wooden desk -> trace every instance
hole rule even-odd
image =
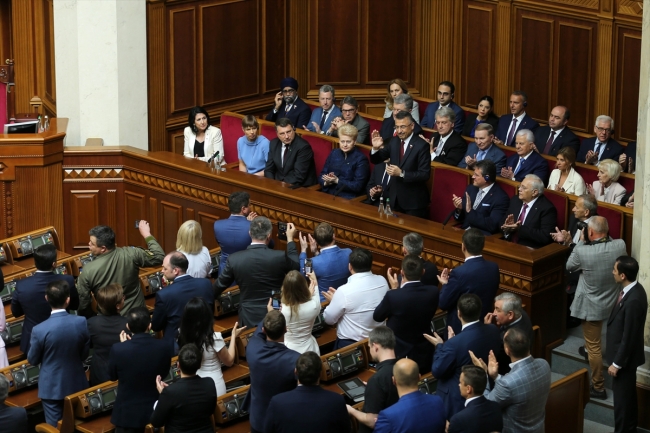
[[[321,383],[321,387],[325,389],[336,393],[341,395],[345,395],[343,391],[337,384],[341,382],[349,380],[355,377],[357,377],[366,383],[370,378],[371,376],[375,374],[374,370],[367,369],[359,371],[343,376],[337,378],[331,382],[325,383]]]
[[[38,388],[35,384],[33,387],[26,389],[20,390],[10,394],[5,401],[7,405],[11,406],[22,407],[28,410],[38,406],[42,403],[38,395]]]
[[[65,149],[63,161],[64,174],[63,193],[65,209],[69,209],[64,228],[66,246],[78,244],[82,238],[87,243],[87,228],[100,224],[114,224],[118,245],[144,245],[144,241],[132,224],[117,224],[118,221],[130,221],[144,218],[152,222],[152,232],[166,251],[174,250],[177,230],[181,222],[187,219],[196,219],[203,228],[205,245],[209,248],[217,247],[210,231],[215,220],[229,217],[228,196],[235,191],[246,190],[251,196],[251,210],[276,222],[292,222],[304,233],[313,231],[317,224],[325,220],[334,227],[337,243],[342,247],[369,249],[373,254],[373,261],[396,267],[402,262],[402,239],[405,234],[415,231],[424,237],[423,257],[441,269],[455,267],[463,263],[464,257],[460,249],[463,232],[434,222],[409,216],[389,217],[378,215],[374,207],[304,188],[292,189],[286,184],[233,170],[213,171],[205,163],[167,152],[149,152],[129,147],[75,147]],[[487,259],[498,263],[500,270],[500,290],[514,292],[521,296],[533,323],[541,327],[545,347],[560,344],[565,334],[565,294],[562,286],[566,249],[555,244],[536,250],[488,237],[483,255]],[[227,318],[218,318],[215,329],[227,332],[234,323],[226,323]],[[98,211],[88,208],[96,202]]]
[[[222,366],[222,371],[224,379],[226,386],[233,382],[245,379],[249,377],[250,374],[249,367],[238,364],[234,364],[229,367]]]
[[[19,346],[19,342],[18,342],[14,344],[6,347],[7,356],[9,363],[9,364],[13,364],[22,360],[26,358],[26,355],[21,351]]]
[[[231,332],[235,324],[239,319],[237,313],[227,314],[229,315],[220,316],[215,318],[214,325],[213,329],[217,332],[220,332],[226,336]]]
[[[218,432],[223,433],[250,433],[250,422],[248,418],[243,418],[231,424],[224,426],[218,426]]]
[[[111,412],[108,412],[93,418],[82,420],[76,420],[75,430],[84,433],[111,433],[115,431],[115,427],[110,421],[111,416]]]

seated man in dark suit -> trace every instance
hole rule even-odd
[[[202,360],[202,353],[194,344],[190,343],[183,346],[179,352],[178,361],[180,372],[180,379],[170,385],[168,385],[162,381],[162,374],[156,377],[156,387],[160,395],[155,408],[151,417],[151,424],[155,427],[165,427],[165,432],[174,433],[183,433],[187,432],[200,433],[210,433],[214,432],[213,422],[211,418],[214,413],[217,399],[216,390],[213,379],[209,377],[202,378],[196,375],[196,371],[200,368]]]
[[[117,433],[137,430],[142,431],[149,422],[158,394],[156,387],[156,377],[166,377],[170,370],[170,365],[173,354],[173,346],[166,341],[157,339],[148,333],[151,328],[150,316],[146,307],[136,307],[127,314],[128,321],[127,326],[132,335],[122,332],[120,336],[121,343],[117,343],[112,346],[109,357],[109,371],[110,379],[118,382],[117,396],[111,416],[111,423],[115,425]]]
[[[549,124],[546,126],[539,127],[535,133],[535,144],[537,151],[541,154],[556,156],[559,150],[565,147],[573,148],[577,154],[580,148],[580,140],[567,125],[570,117],[570,111],[565,106],[557,106],[552,109],[549,118]]]
[[[291,77],[285,77],[280,84],[281,91],[276,94],[274,101],[274,108],[266,115],[266,120],[273,122],[277,122],[281,118],[288,118],[292,124],[301,127],[307,125],[312,114],[311,109],[305,102],[300,99],[297,92],[298,88],[298,84],[297,80]]]
[[[422,262],[424,275],[420,278],[420,282],[425,285],[429,285],[438,286],[437,274],[438,275],[437,267],[431,262],[425,260],[422,256],[424,242],[422,236],[414,231],[405,235],[403,238],[402,252],[403,256],[412,255],[419,257]],[[398,281],[401,285],[401,273],[398,277]]]
[[[456,209],[454,217],[461,225],[462,229],[475,228],[480,230],[486,235],[491,235],[499,232],[509,206],[509,197],[496,182],[496,166],[491,160],[483,160],[476,163],[472,177],[473,184],[468,186],[463,197],[453,196],[453,202]]]
[[[537,175],[545,185],[547,183],[549,175],[547,160],[534,150],[534,136],[531,130],[522,130],[516,133],[516,154],[512,155],[507,159],[506,166],[501,171],[500,175],[505,178],[520,182],[529,174]]]
[[[444,268],[438,279],[442,284],[439,307],[447,312],[447,325],[452,328],[454,334],[460,333],[462,325],[456,311],[458,301],[463,294],[468,293],[476,294],[480,298],[482,305],[481,318],[492,310],[493,299],[499,287],[500,278],[498,265],[483,258],[482,253],[486,237],[476,228],[470,228],[463,233],[461,249],[465,257],[465,263],[451,270]]]
[[[319,96],[318,96],[320,107],[313,109],[309,123],[302,126],[307,130],[321,134],[325,134],[329,129],[334,118],[341,116],[341,111],[335,104],[335,89],[329,85],[323,85],[319,90]]]
[[[502,169],[506,166],[506,154],[497,146],[493,144],[494,136],[494,128],[489,123],[480,123],[476,128],[474,137],[475,143],[469,143],[467,151],[465,155],[458,164],[458,167],[465,168],[474,169],[476,163],[485,160],[491,160],[496,166],[496,172],[500,173]]]
[[[464,157],[467,151],[467,143],[461,135],[453,129],[456,114],[450,107],[443,107],[436,111],[435,115],[436,121],[437,131],[429,141],[430,148],[431,160],[437,162],[453,166],[457,166]]]
[[[351,426],[344,399],[341,395],[324,389],[319,386],[321,372],[323,364],[319,356],[314,352],[308,351],[298,357],[294,370],[298,380],[298,385],[295,389],[276,395],[272,398],[268,407],[264,433],[299,433],[308,432],[312,433],[349,432]]]
[[[614,120],[610,117],[605,115],[601,115],[596,118],[594,129],[596,137],[585,139],[580,146],[580,150],[577,155],[576,162],[594,165],[598,165],[600,161],[607,159],[612,159],[618,161],[621,154],[623,153],[624,149],[617,141],[611,138],[614,132]]]
[[[393,368],[393,380],[397,388],[400,399],[397,403],[381,411],[378,416],[375,426],[374,433],[409,433],[413,432],[444,433],[446,422],[444,407],[440,396],[421,393],[418,388],[419,377],[417,364],[412,359],[400,359]]]
[[[163,339],[174,345],[180,324],[184,308],[188,301],[195,297],[203,298],[210,306],[214,306],[214,294],[210,280],[206,278],[195,278],[190,275],[186,274],[189,265],[187,257],[183,253],[176,251],[165,256],[162,269],[163,276],[172,284],[155,293],[155,303],[152,321],[152,328],[155,332],[163,331]]]
[[[618,161],[622,168],[623,172],[634,174],[635,172],[637,155],[636,157],[637,141],[633,141],[626,144],[624,152],[620,156]],[[620,205],[624,205],[623,203]]]
[[[287,252],[270,250],[267,245],[270,240],[272,229],[272,225],[268,218],[259,216],[250,222],[250,234],[252,242],[246,250],[240,251],[229,256],[226,266],[213,285],[216,299],[236,280],[239,284],[240,294],[239,317],[241,326],[254,326],[264,318],[268,301],[274,291],[279,290],[287,273],[292,270],[299,270],[299,258],[294,241],[295,227],[291,222],[287,227]]]
[[[500,406],[495,402],[486,399],[483,394],[487,385],[487,377],[483,369],[474,365],[466,365],[462,367],[459,381],[460,393],[465,400],[464,405],[464,409],[457,413],[450,419],[447,433],[486,433],[501,432],[503,427],[503,420]]]
[[[334,137],[338,137],[338,127],[347,123],[351,124],[357,128],[358,132],[357,139],[357,143],[367,144],[370,133],[370,125],[363,117],[358,114],[358,103],[354,97],[347,95],[349,96],[344,97],[341,103],[341,117],[337,117],[333,119],[329,129],[327,130],[326,134]]]
[[[0,374],[0,431],[8,433],[28,433],[28,420],[25,408],[8,406],[5,403],[10,386],[10,382],[4,374]]]
[[[302,138],[297,136],[293,125],[289,119],[285,118],[280,118],[276,123],[276,130],[278,137],[273,139],[270,143],[268,159],[265,167],[264,174],[265,177],[281,181],[293,185],[307,187],[317,184],[317,177],[315,167],[313,150],[310,144]]]
[[[519,186],[519,194],[512,197],[508,211],[508,215],[502,227],[506,240],[532,248],[540,248],[553,242],[551,235],[557,223],[557,211],[553,204],[544,196],[544,185],[541,179],[533,174],[528,174]]]
[[[70,289],[70,303],[67,307],[68,311],[77,309],[79,305],[79,298],[74,279],[71,275],[60,275],[54,273],[57,256],[57,248],[50,243],[36,248],[33,255],[36,271],[33,276],[16,280],[16,288],[12,295],[11,310],[14,317],[25,316],[20,343],[20,349],[25,354],[29,353],[31,334],[33,327],[49,318],[52,310],[45,296],[46,290],[49,283],[61,280],[66,281]]]
[[[401,212],[418,217],[425,218],[427,214],[430,199],[430,195],[427,185],[431,170],[429,146],[425,140],[413,134],[415,122],[409,112],[401,112],[396,115],[396,128],[398,135],[394,137],[384,146],[384,141],[376,130],[372,132],[372,149],[370,159],[374,164],[378,164],[390,158],[386,171],[391,177],[391,186],[385,198],[389,199],[393,211]]]
[[[538,123],[524,112],[527,105],[527,95],[521,91],[515,91],[510,95],[509,104],[511,114],[500,116],[495,139],[495,143],[499,145],[514,146],[514,141],[516,133],[524,129],[527,129],[534,132],[539,127]]]
[[[387,274],[391,290],[386,293],[383,299],[374,311],[373,318],[377,323],[387,320],[386,324],[396,335],[396,347],[395,351],[398,358],[408,357],[418,363],[421,373],[426,373],[430,370],[433,353],[433,347],[426,341],[424,334],[431,334],[431,321],[438,307],[438,290],[436,286],[429,286],[422,284],[420,280],[423,274],[422,260],[417,255],[406,255],[402,261],[401,274],[402,278],[401,287],[398,286],[397,278],[390,269]]]
[[[382,138],[387,143],[392,137],[397,135],[397,131],[395,129],[395,116],[401,111],[405,111],[411,113],[413,108],[413,101],[412,96],[406,93],[402,93],[393,99],[393,109],[392,111],[393,115],[383,119],[380,134]],[[414,133],[417,137],[424,132],[416,121],[414,129]]]
[[[490,353],[498,354],[501,348],[501,339],[498,330],[491,326],[484,324],[480,319],[482,304],[480,299],[476,294],[466,293],[459,298],[456,313],[462,325],[462,332],[456,335],[449,333],[449,338],[445,343],[437,333],[432,337],[426,337],[436,348],[431,373],[438,381],[436,394],[442,398],[445,406],[447,420],[451,419],[454,415],[463,409],[465,401],[461,395],[458,385],[462,367],[471,363],[470,350],[477,357],[487,361]]]
[[[423,127],[435,129],[437,128],[435,118],[436,112],[441,108],[451,108],[456,115],[453,128],[457,133],[461,134],[464,128],[465,118],[465,111],[453,101],[455,94],[455,85],[449,81],[442,81],[439,85],[437,93],[437,101],[429,104],[426,109],[421,123]]]
[[[388,192],[391,185],[391,176],[387,173],[386,169],[390,164],[390,158],[385,161],[374,165],[370,178],[366,187],[366,193],[367,197],[364,203],[376,206],[380,204],[384,205],[384,199],[388,197]]]
[[[262,432],[265,425],[268,406],[273,396],[296,388],[295,371],[295,366],[300,354],[288,348],[282,343],[286,328],[286,320],[283,314],[276,309],[267,313],[248,342],[246,350],[246,358],[250,370],[251,386],[244,400],[243,409],[250,413],[251,433]]]

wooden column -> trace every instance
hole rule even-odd
[[[596,78],[596,91],[594,97],[595,116],[603,114],[611,115],[612,111],[611,103],[612,99],[611,91],[612,87],[611,83],[612,75],[612,57],[613,27],[612,0],[601,0],[601,10],[599,15],[600,19],[598,25],[598,44],[596,50],[597,61]]]
[[[13,47],[15,64],[17,65],[15,69],[16,93],[16,112],[30,112],[31,108],[29,105],[30,98],[36,94],[35,81],[35,71],[34,22],[34,4],[32,0],[12,1]]]
[[[500,0],[497,6],[497,29],[496,36],[497,40],[496,45],[495,80],[495,91],[493,96],[495,103],[495,111],[499,113],[505,113],[509,112],[509,107],[508,102],[510,93],[513,91],[512,86],[512,80],[514,65],[512,59],[511,37],[514,33],[512,29],[512,0]]]
[[[306,98],[309,88],[309,54],[309,5],[309,1],[291,1],[289,4],[289,53],[289,75],[295,78],[299,84],[298,92],[301,98]]]
[[[149,0],[147,4],[147,21],[156,25],[147,25],[148,57],[148,95],[149,127],[149,149],[153,151],[168,150],[167,135],[165,121],[167,117],[167,71],[167,55],[169,51],[166,36],[167,26],[160,24],[166,22],[166,13],[164,0]]]

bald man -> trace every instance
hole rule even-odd
[[[393,368],[393,381],[396,386],[400,398],[398,402],[379,413],[375,426],[374,433],[444,433],[446,422],[443,400],[438,396],[420,393],[418,388],[419,376],[418,364],[413,360],[405,358],[398,361]]]

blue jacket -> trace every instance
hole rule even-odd
[[[246,217],[238,215],[230,215],[230,217],[224,220],[217,220],[214,224],[214,228],[215,238],[219,245],[221,250],[220,254],[219,275],[225,266],[229,255],[239,251],[244,250],[251,244],[251,238],[249,234],[250,222]]]
[[[322,188],[323,192],[336,195],[345,198],[352,198],[363,195],[365,186],[370,176],[370,169],[367,156],[361,152],[358,148],[354,147],[347,155],[340,149],[333,150],[329,155],[318,178],[318,181]],[[322,176],[333,172],[339,179],[337,184],[325,186]]]
[[[299,125],[299,127],[307,126],[307,130],[315,133],[315,129],[312,123],[313,121],[319,126],[322,117],[323,111],[323,107],[318,107],[313,110],[308,124],[304,125]],[[334,105],[330,108],[330,112],[327,117],[323,126],[322,131],[327,131],[330,127],[333,119],[342,115],[342,114],[338,106]]]
[[[521,168],[514,176],[516,181],[521,182],[527,174],[534,174],[540,177],[545,185],[548,181],[549,173],[547,160],[535,151],[533,151],[526,160]],[[513,172],[515,171],[520,158],[518,154],[512,154],[507,160],[506,167],[512,167]]]
[[[342,285],[347,283],[347,280],[350,275],[349,266],[349,257],[351,253],[351,249],[347,248],[342,249],[335,245],[334,247],[322,250],[319,255],[312,258],[312,268],[318,279],[319,290],[321,293],[321,302],[325,300],[322,293],[328,291],[330,286],[336,289]],[[304,276],[304,263],[307,257],[306,252],[302,252],[299,257],[300,269]]]
[[[611,159],[618,161],[619,156],[626,150],[614,139],[610,138],[604,148],[601,152],[601,156],[599,157],[599,161],[606,159]],[[576,162],[585,163],[588,150],[595,150],[596,137],[584,139],[576,158]]]
[[[495,145],[491,145],[487,151],[484,159],[490,160],[495,163],[496,167],[497,174],[501,173],[501,169],[505,167],[507,158],[505,154],[499,147]],[[476,143],[469,143],[468,146],[467,151],[465,155],[458,164],[458,167],[463,168],[467,168],[467,165],[465,161],[465,156],[471,156],[473,159],[480,151]]]
[[[443,402],[438,395],[423,394],[418,391],[414,391],[400,397],[399,401],[393,405],[381,411],[378,416],[373,433],[444,433],[445,429],[446,421]]]
[[[501,432],[503,428],[503,420],[500,408],[498,404],[492,401],[488,400],[483,396],[479,397],[469,402],[466,407],[451,418],[448,433],[484,433]]]
[[[477,209],[472,209],[469,213],[465,212],[467,197],[464,193],[462,199],[461,209],[457,210],[454,215],[455,219],[461,223],[463,229],[471,228],[476,228],[482,231],[486,236],[499,233],[502,225],[505,220],[507,211],[510,204],[510,199],[496,181],[488,192],[482,199]],[[469,194],[472,205],[474,205],[479,189],[473,185],[468,185],[465,192]]]
[[[424,116],[420,123],[422,127],[431,128],[435,128],[435,112],[440,108],[440,103],[437,101],[428,105],[425,111]],[[454,102],[452,100],[448,106],[448,107],[452,108],[456,114],[456,118],[454,126],[454,131],[460,134],[463,132],[465,121],[465,113],[463,109]]]

